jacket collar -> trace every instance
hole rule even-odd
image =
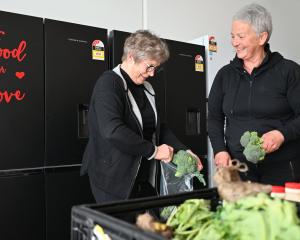
[[[136,102],[132,94],[128,88],[126,81],[121,73],[120,66],[120,64],[114,68],[113,71],[122,79],[125,91],[126,91],[130,102],[131,102],[132,109],[135,115],[139,122],[141,127],[143,128],[142,116],[141,115],[140,111]],[[149,82],[145,81],[143,84],[145,89],[145,91],[144,91],[152,107],[155,115],[156,124],[157,126],[157,113],[155,101],[155,94],[154,90],[152,86]]]
[[[253,72],[254,73],[257,75],[272,67],[276,64],[282,59],[283,59],[282,55],[277,52],[271,52],[269,43],[267,43],[264,48],[266,55],[262,63],[259,67],[255,68]],[[230,66],[231,66],[235,69],[240,73],[243,74],[244,70],[243,64],[243,60],[235,56],[235,58],[230,62]]]
[[[121,72],[120,68],[120,64],[113,69],[113,70],[116,74],[120,76],[123,81],[124,87],[126,92],[127,90],[128,92],[128,87],[126,81],[122,75]],[[155,92],[152,86],[149,82],[145,81],[143,84],[145,89],[152,95],[155,96]]]

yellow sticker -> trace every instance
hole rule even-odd
[[[92,44],[92,59],[95,60],[100,60],[104,61],[105,57],[104,45],[102,41],[100,40],[94,40]]]
[[[195,60],[195,71],[202,72],[204,71],[204,64],[203,59],[201,55],[196,55]]]

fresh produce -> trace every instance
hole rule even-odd
[[[166,224],[173,228],[174,240],[228,240],[251,240],[255,239],[264,240],[300,240],[300,221],[297,215],[296,205],[294,203],[276,198],[270,198],[268,194],[261,193],[254,197],[252,196],[241,199],[234,203],[224,202],[215,212],[210,210],[210,205],[207,200],[199,199],[191,199],[186,201],[178,207],[176,212],[172,213]]]
[[[181,177],[185,175],[190,174],[194,175],[203,185],[207,185],[206,184],[205,180],[202,173],[201,175],[200,172],[198,170],[198,163],[197,159],[187,152],[183,150],[179,150],[176,154],[174,154],[172,161],[176,166],[177,167],[175,175],[177,177]]]
[[[202,226],[212,219],[213,212],[210,212],[210,204],[208,200],[198,199],[189,199],[179,206],[172,214],[169,218],[166,224],[174,229],[173,234],[175,234],[175,238],[172,238],[177,240],[186,239],[193,239],[193,237],[197,235],[198,231],[200,231]]]
[[[262,146],[263,140],[258,136],[257,132],[253,132],[247,131],[241,136],[240,142],[244,149],[243,153],[248,161],[255,163],[256,163],[260,160],[263,160],[265,156],[265,151]]]
[[[176,206],[166,206],[168,207],[164,207],[161,211],[160,214],[160,218],[164,220],[167,220],[170,216],[172,213],[172,212],[176,210]]]

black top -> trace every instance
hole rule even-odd
[[[144,85],[139,85],[135,84],[128,74],[121,68],[120,68],[122,76],[123,76],[126,82],[128,87],[132,94],[138,106],[141,113],[143,124],[143,138],[149,141],[152,141],[152,137],[155,130],[155,115],[151,105],[148,99],[145,94],[144,89],[145,91]]]
[[[300,66],[294,62],[283,58],[279,53],[270,51],[267,44],[266,50],[267,54],[262,64],[252,71],[251,75],[246,72],[243,67],[243,61],[236,56],[231,63],[223,67],[217,74],[210,92],[208,103],[208,132],[215,154],[221,151],[229,151],[231,157],[246,161],[245,157],[242,153],[243,149],[240,143],[240,138],[245,131],[257,131],[260,136],[269,131],[277,129],[284,135],[285,141],[283,145],[276,151],[266,155],[264,162],[272,164],[276,161],[299,161],[300,151],[300,100],[299,96],[300,90]],[[226,118],[225,131],[224,135],[224,126]]]
[[[145,89],[143,84],[139,85],[135,84],[128,74],[121,68],[120,69],[121,73],[125,80],[127,84],[128,88],[131,92],[136,102],[141,113],[143,125],[143,138],[151,142],[152,140],[153,133],[155,132],[155,117],[154,112],[148,99],[144,91]],[[148,159],[144,158],[143,158],[140,166],[136,180],[136,181],[141,182],[147,181],[149,177],[150,163]]]

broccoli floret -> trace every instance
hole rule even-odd
[[[253,163],[257,163],[259,160],[263,160],[265,156],[265,152],[262,146],[263,140],[258,136],[257,132],[252,132],[246,131],[242,136],[240,140],[241,144],[244,148],[243,154],[244,154],[247,160],[253,162]],[[248,140],[248,142],[245,146],[245,144]]]
[[[251,133],[248,131],[246,131],[242,136],[240,140],[241,145],[244,147],[248,146],[247,145],[250,141]]]
[[[199,181],[203,183],[203,185],[206,185],[205,181],[202,174],[200,174],[197,167],[198,167],[198,161],[192,155],[187,152],[183,150],[179,150],[173,157],[172,162],[177,166],[175,176],[177,177],[181,177],[188,174],[192,174],[199,179]]]
[[[172,162],[177,165],[177,169],[175,175],[177,177],[181,177],[186,174],[193,173],[196,171],[197,171],[197,160],[193,158],[190,154],[183,150],[179,150],[174,156]]]
[[[250,135],[251,133],[250,139],[250,143],[254,145],[259,145],[263,143],[263,140],[258,136],[257,132],[251,132]]]

